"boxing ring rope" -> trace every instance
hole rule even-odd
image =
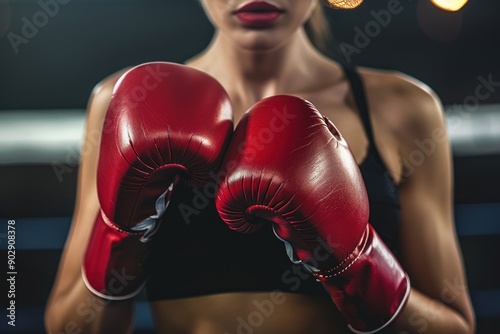
[[[40,331],[43,325],[43,313],[45,302],[53,281],[59,258],[70,225],[76,186],[76,177],[85,119],[85,110],[81,109],[65,110],[20,110],[0,112],[0,195],[1,199],[0,218],[16,219],[17,248],[20,252],[19,260],[26,264],[21,269],[27,277],[38,276],[37,284],[19,282],[19,288],[26,296],[19,296],[19,317],[30,318],[31,322],[20,323],[16,330],[20,332]],[[492,186],[487,195],[473,202],[461,195],[456,197],[455,213],[457,229],[472,286],[471,293],[478,319],[500,319],[500,285],[485,280],[486,274],[478,274],[474,262],[480,262],[476,266],[483,266],[485,262],[474,261],[478,255],[475,250],[486,242],[493,248],[500,244],[500,188],[493,189],[500,182],[498,177],[485,180]],[[467,186],[471,188],[482,188],[477,185],[481,177],[487,177],[479,168],[485,165],[481,159],[494,159],[500,166],[500,104],[479,106],[469,111],[467,106],[448,106],[446,116],[446,122],[459,178],[455,180],[463,191],[462,178],[467,178]],[[152,330],[152,319],[144,294],[136,301],[136,330]],[[58,180],[54,167],[67,166],[71,169],[62,180]],[[0,242],[0,250],[5,253],[6,243]],[[3,321],[0,325],[0,332],[7,330]],[[478,195],[474,193],[467,198]]]
[[[69,163],[75,160],[71,155],[79,154],[84,126],[85,116],[85,111],[81,109],[71,109],[67,110],[26,110],[4,111],[0,112],[0,164],[8,164]],[[500,154],[500,104],[492,104],[479,106],[469,113],[467,107],[455,106],[447,108],[446,119],[448,131],[454,155],[459,156],[469,156],[487,154]]]

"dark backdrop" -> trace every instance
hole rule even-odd
[[[104,77],[122,68],[148,61],[163,60],[182,62],[203,49],[209,43],[213,30],[196,0],[15,0],[8,2],[0,0],[0,110],[35,109],[44,117],[43,109],[61,109],[61,114],[71,108],[84,109],[93,86]],[[349,57],[353,64],[403,71],[427,83],[439,94],[446,105],[461,104],[474,95],[480,77],[500,82],[500,35],[500,0],[471,1],[460,13],[446,13],[433,8],[427,0],[401,0],[399,13],[390,16],[390,22],[383,27],[377,20],[388,7],[389,0],[366,0],[360,8],[350,11],[327,10],[337,44],[359,49]],[[9,164],[0,166],[0,220],[17,218],[19,276],[18,285],[18,333],[42,331],[44,306],[55,276],[57,266],[72,214],[76,184],[76,169],[58,184],[51,164]],[[500,164],[500,154],[488,156],[455,156],[456,221],[473,300],[478,319],[478,333],[495,333],[500,327],[500,272],[498,268],[500,253],[498,172]],[[140,303],[136,328],[151,329],[151,321],[140,317],[148,314],[148,305]],[[500,96],[498,87],[483,104],[500,103]],[[368,28],[372,36],[361,45],[359,34]],[[1,258],[7,258],[4,243],[0,240]],[[0,333],[10,329],[3,320],[0,324]],[[0,238],[5,235],[6,228],[2,222]],[[480,230],[484,224],[490,226],[489,230]],[[342,52],[336,56],[347,61]]]
[[[94,84],[107,75],[126,66],[154,60],[181,62],[200,51],[209,43],[213,30],[196,0],[42,0],[43,3],[68,3],[49,6],[53,16],[44,21],[44,9],[39,0],[11,0],[7,6],[5,0],[0,0],[0,110],[32,108],[83,108]],[[478,76],[499,75],[500,51],[498,45],[500,30],[498,19],[500,12],[500,2],[495,0],[471,1],[460,13],[446,13],[431,6],[428,0],[400,0],[399,13],[391,15],[391,22],[377,31],[375,13],[388,9],[389,0],[367,0],[358,9],[347,11],[326,10],[337,41],[356,46],[355,39],[359,30],[364,31],[367,25],[374,36],[360,48],[360,52],[352,54],[351,60],[355,64],[403,71],[425,82],[438,92],[445,104],[463,103],[465,97],[474,93]],[[484,103],[500,103],[500,94],[495,94]],[[26,21],[40,25],[29,31]],[[12,42],[15,35],[25,39],[21,42]]]

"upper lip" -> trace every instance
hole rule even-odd
[[[234,14],[236,14],[244,12],[284,12],[284,10],[269,2],[265,1],[253,1],[243,4],[234,11]]]

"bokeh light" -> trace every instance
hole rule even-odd
[[[438,7],[444,10],[451,11],[457,11],[461,9],[468,1],[469,0],[431,0],[432,3]]]
[[[357,7],[364,1],[362,0],[325,0],[325,3],[329,6],[336,9],[352,9]]]

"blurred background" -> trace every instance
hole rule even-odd
[[[204,49],[211,39],[213,29],[196,0],[0,0],[0,258],[7,260],[7,220],[16,220],[16,270],[16,328],[8,327],[4,312],[7,304],[5,279],[1,283],[2,306],[0,332],[43,332],[43,309],[54,279],[59,259],[68,230],[74,204],[81,139],[87,100],[94,85],[105,77],[123,68],[145,62],[160,60],[182,62]],[[461,11],[451,13],[437,8],[427,0],[368,0],[354,10],[326,10],[336,42],[330,52],[333,57],[357,65],[402,71],[426,83],[437,92],[445,106],[449,132],[452,140],[455,168],[455,213],[458,233],[478,322],[478,333],[496,333],[500,331],[500,25],[500,2],[495,0],[470,1]],[[136,332],[150,332],[153,326],[145,299],[142,295],[137,302]],[[399,3],[398,12],[387,16],[382,15],[394,1]]]

